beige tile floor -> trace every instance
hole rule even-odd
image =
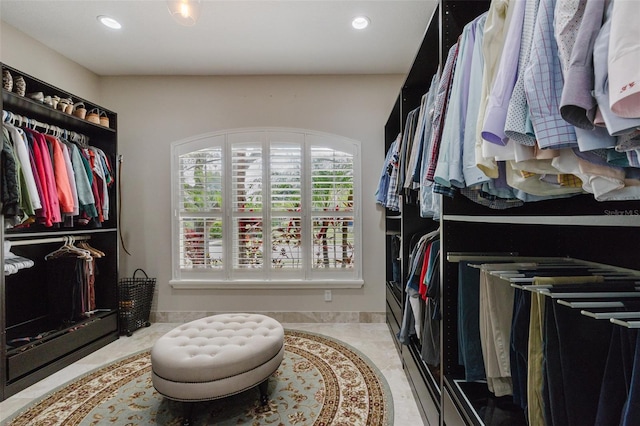
[[[394,346],[388,326],[382,323],[283,323],[284,328],[302,330],[321,334],[341,340],[358,349],[378,367],[385,377],[392,392],[394,403],[394,426],[414,426],[423,424],[397,352]],[[109,362],[150,347],[156,339],[177,325],[170,323],[154,323],[150,327],[138,330],[130,337],[123,337],[0,403],[0,423],[46,393],[75,378],[99,367]]]

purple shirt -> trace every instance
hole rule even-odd
[[[525,7],[526,1],[514,1],[513,6],[513,13],[505,40],[500,62],[493,87],[490,93],[485,115],[482,135],[483,139],[494,144],[505,145],[508,141],[505,131],[506,118],[510,99],[514,88],[518,73],[518,62],[522,32]]]

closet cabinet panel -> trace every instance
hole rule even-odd
[[[386,291],[386,307],[387,323],[391,329],[392,334],[396,336],[398,335],[402,321],[402,307],[400,302],[396,295],[394,294],[389,286],[387,286]],[[394,343],[399,351],[401,350],[400,345],[397,339],[393,339]]]
[[[6,271],[0,282],[0,401],[5,399],[118,338],[118,186],[117,115],[113,112],[3,64],[3,71],[10,73],[14,80],[21,76],[26,84],[26,93],[16,93],[15,88],[2,87],[3,130],[18,165],[16,171],[24,186],[25,172],[19,168],[27,165],[35,177],[48,176],[34,183],[42,208],[23,202],[29,195],[23,192],[19,202],[3,200],[1,237],[4,245],[1,257]],[[52,169],[38,169],[36,149],[41,149],[39,155],[48,156]],[[24,164],[18,154],[19,146],[23,146],[31,163]],[[58,200],[44,202],[49,194]],[[70,203],[78,210],[71,212]],[[60,208],[60,215],[51,214]],[[56,106],[65,100],[66,106]]]
[[[458,426],[475,425],[481,423],[472,421],[472,418],[463,416],[464,411],[463,407],[458,406],[452,397],[449,389],[445,387],[445,391],[443,395],[443,422],[448,426]]]
[[[99,340],[105,335],[110,333],[117,328],[117,315],[112,313],[103,317],[99,316],[85,322],[81,322],[76,325],[77,329],[66,333],[43,342],[36,346],[16,353],[9,353],[7,366],[8,380],[10,383],[28,374],[44,365],[51,364],[64,357],[70,353],[79,350],[88,345]]]
[[[403,350],[402,355],[404,367],[410,384],[414,392],[417,396],[416,400],[425,425],[434,426],[438,424],[439,418],[437,415],[440,409],[440,397],[439,393],[434,387],[429,384],[435,380],[426,368],[415,346],[409,346],[407,349]]]
[[[418,192],[408,188],[401,195],[399,211],[386,210],[387,250],[387,319],[413,392],[418,402],[418,407],[425,424],[439,424],[438,414],[440,404],[439,375],[437,366],[428,366],[422,358],[420,340],[414,335],[410,335],[402,342],[398,337],[404,323],[408,323],[405,317],[412,308],[408,302],[406,285],[411,276],[411,254],[415,245],[423,235],[435,230],[439,226],[438,221],[430,217],[421,217],[417,202]],[[423,97],[431,84],[431,77],[437,72],[440,31],[439,18],[439,7],[434,10],[411,68],[400,90],[399,96],[391,111],[385,126],[385,148],[387,152],[398,136],[410,131],[408,117],[420,107]],[[425,309],[423,300],[419,300],[420,309]]]

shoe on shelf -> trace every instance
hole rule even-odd
[[[19,95],[20,96],[25,96],[26,90],[26,83],[23,77],[22,76],[18,76],[13,80],[14,85],[13,90],[14,88],[15,93]]]
[[[37,92],[33,93],[30,93],[26,95],[28,97],[35,101],[42,103],[44,103],[44,97],[45,99],[43,92]]]
[[[14,82],[11,73],[6,68],[2,73],[3,89],[7,91],[12,91]]]
[[[85,119],[86,113],[87,111],[83,102],[79,102],[73,105],[73,115],[81,119]]]
[[[85,119],[90,122],[96,124],[100,124],[100,112],[97,108],[93,108],[87,112]]]
[[[106,113],[105,111],[101,111],[99,115],[99,121],[101,125],[105,127],[109,127],[109,118]]]

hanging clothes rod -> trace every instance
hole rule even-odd
[[[46,133],[85,145],[89,143],[89,137],[83,134],[65,129],[57,126],[44,123],[34,119],[19,115],[9,111],[3,110],[2,113],[4,122],[20,127],[24,126],[33,130],[37,130],[38,127]]]
[[[78,241],[89,240],[91,236],[85,235],[83,236],[68,236],[45,238],[36,239],[12,240],[10,242],[11,246],[19,246],[37,244],[41,244],[59,242],[64,242],[71,241],[73,242]]]

